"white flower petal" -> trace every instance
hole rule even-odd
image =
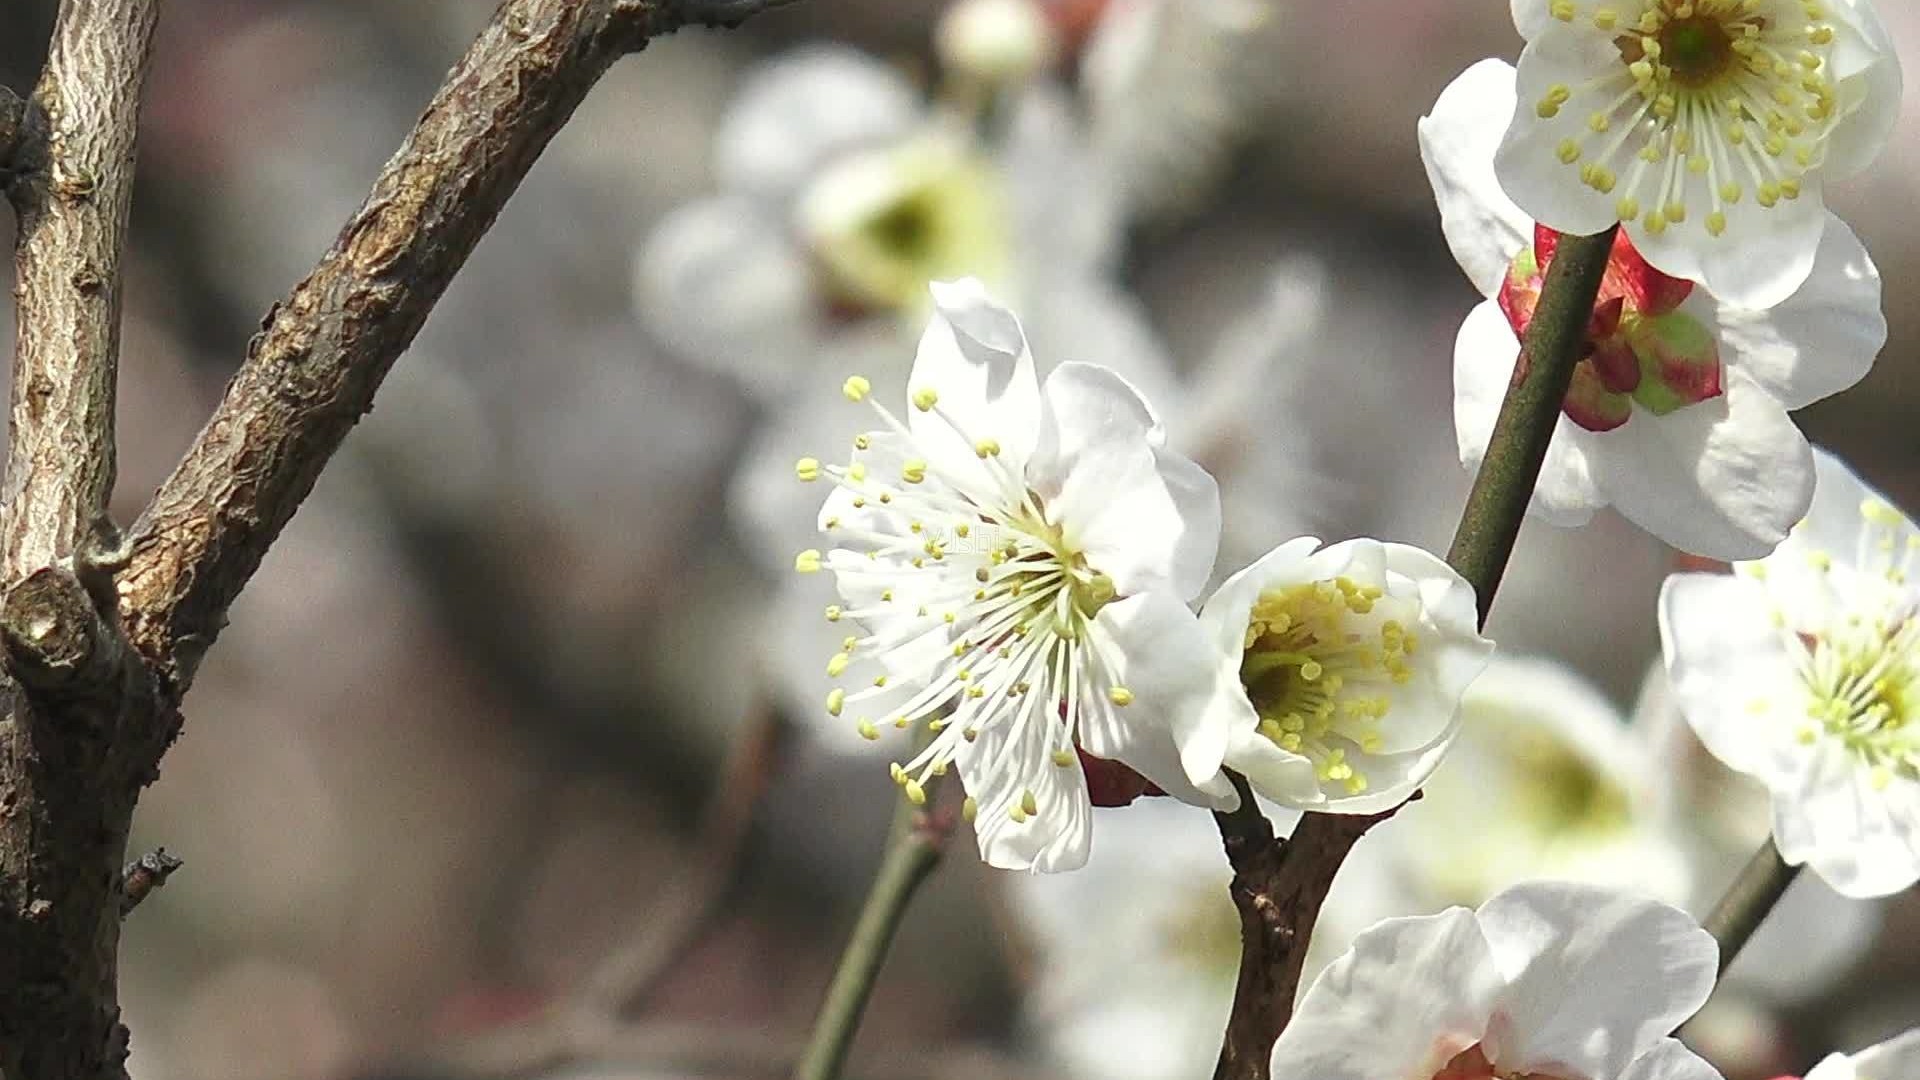
[[[1887,338],[1887,326],[1881,303],[1881,280],[1875,265],[1848,225],[1830,213],[1808,278],[1798,291],[1775,308],[1758,310],[1721,305],[1716,313],[1724,360],[1738,366],[1790,410],[1797,410],[1854,385],[1866,375]]]
[[[1438,654],[1430,658],[1434,680],[1440,695],[1456,702],[1485,669],[1494,645],[1480,634],[1476,598],[1473,586],[1441,558],[1413,545],[1390,543],[1383,545],[1387,571],[1417,582],[1423,612],[1430,629],[1424,648],[1431,648]]]
[[[1813,467],[1811,448],[1780,404],[1737,369],[1724,371],[1724,395],[1658,416],[1638,407],[1628,423],[1609,432],[1588,433],[1588,458],[1597,486],[1622,514],[1669,544],[1698,556],[1726,560],[1757,558],[1771,551],[1806,510],[1812,497]]]
[[[1202,608],[1200,618],[1218,652],[1231,657],[1236,670],[1251,609],[1262,591],[1276,585],[1295,584],[1308,581],[1308,560],[1321,545],[1315,537],[1298,537],[1275,547],[1246,567],[1233,574],[1214,590]]]
[[[1460,460],[1469,470],[1478,470],[1501,405],[1510,384],[1520,344],[1496,302],[1489,300],[1475,307],[1463,323],[1456,340],[1454,359],[1454,413]],[[1584,525],[1606,501],[1593,481],[1578,429],[1562,415],[1544,461],[1529,509],[1531,514],[1559,527]]]
[[[1059,528],[1065,543],[1086,556],[1088,565],[1109,576],[1122,596],[1165,589],[1184,598],[1196,592],[1209,575],[1218,541],[1220,516],[1218,494],[1210,475],[1171,451],[1144,444],[1107,441],[1077,456],[1058,491],[1050,494],[1036,485],[1046,499],[1048,519]]]
[[[1126,763],[1173,795],[1182,787],[1203,786],[1217,797],[1206,802],[1217,807],[1233,804],[1232,789],[1218,773],[1227,750],[1233,713],[1221,700],[1229,691],[1198,618],[1168,592],[1153,592],[1118,600],[1103,607],[1094,621],[1096,630],[1108,635],[1118,650],[1112,673],[1116,683],[1132,693],[1133,699],[1126,707],[1091,708],[1087,715],[1099,722],[1082,722],[1082,740],[1089,753]],[[1175,760],[1185,775],[1168,776],[1163,766],[1168,759],[1156,742],[1178,751]],[[1183,794],[1185,801],[1202,801]],[[1132,752],[1139,745],[1145,753]]]
[[[1912,811],[1920,805],[1920,783],[1895,776],[1884,790],[1873,783],[1867,768],[1834,739],[1821,738],[1799,756],[1803,769],[1792,787],[1774,786],[1774,834],[1782,859],[1791,865],[1806,864],[1837,892],[1855,898],[1879,897],[1899,892],[1920,881],[1920,822]],[[1903,804],[1908,811],[1904,821],[1897,808]]]
[[[1321,788],[1313,763],[1306,757],[1282,749],[1257,731],[1258,718],[1241,688],[1234,717],[1241,722],[1230,729],[1229,744],[1224,760],[1226,766],[1243,775],[1258,794],[1285,807],[1324,810],[1328,800]],[[1238,689],[1237,676],[1233,682]]]
[[[748,78],[722,120],[715,137],[715,171],[723,188],[779,199],[793,192],[833,154],[902,137],[919,119],[922,109],[919,94],[891,67],[859,51],[845,47],[815,46],[795,50],[769,61]]]
[[[1492,166],[1507,120],[1515,110],[1514,70],[1505,62],[1488,58],[1472,66],[1450,83],[1417,127],[1422,157],[1440,211],[1443,231],[1454,256],[1483,297],[1496,295],[1514,257],[1532,242],[1533,223],[1501,189]]]
[[[1038,440],[1027,468],[1028,482],[1047,504],[1047,514],[1069,544],[1086,553],[1089,564],[1111,577],[1122,595],[1166,587],[1183,599],[1197,593],[1211,573],[1220,531],[1219,491],[1212,477],[1194,463],[1164,447],[1165,434],[1149,405],[1117,373],[1091,364],[1067,363],[1056,369],[1043,388],[1044,406]]]
[[[1504,1073],[1545,1073],[1559,1077],[1616,1078],[1704,1004],[1714,985],[1719,950],[1713,938],[1680,909],[1645,898],[1595,886],[1535,882],[1509,889],[1481,906],[1476,916],[1507,986],[1499,997],[1485,1044],[1488,1060]]]
[[[1043,408],[1039,435],[1025,473],[1038,492],[1049,498],[1058,494],[1077,460],[1094,448],[1135,445],[1152,446],[1164,444],[1165,433],[1151,405],[1122,377],[1106,367],[1087,363],[1069,362],[1060,364],[1042,386]]]
[[[1193,600],[1212,576],[1222,529],[1222,508],[1217,482],[1205,468],[1171,448],[1155,447],[1154,454],[1156,469],[1184,527],[1170,559],[1167,577],[1169,590],[1184,600]]]
[[[1832,12],[1836,38],[1830,76],[1840,81],[1839,95],[1844,107],[1854,108],[1834,130],[1826,143],[1823,171],[1838,181],[1861,173],[1878,155],[1894,131],[1903,99],[1903,77],[1897,48],[1879,18],[1871,0],[1839,0]]]
[[[810,369],[794,360],[825,328],[809,265],[761,200],[738,196],[724,196],[680,205],[662,219],[641,248],[634,266],[635,305],[648,330],[680,358],[733,377],[758,395],[781,394]]]
[[[1681,574],[1668,578],[1660,592],[1659,617],[1663,649],[1673,699],[1703,745],[1726,766],[1767,782],[1792,761],[1791,743],[1799,718],[1790,713],[1799,693],[1792,678],[1793,662],[1774,620],[1766,589],[1752,580],[1727,575]]]
[[[1048,737],[1055,725],[1038,716],[1023,724],[1004,722],[983,727],[976,741],[964,745],[955,759],[963,785],[977,806],[974,828],[982,860],[995,868],[1050,873],[1076,869],[1086,862],[1091,846],[1092,810],[1084,774],[1077,760],[1064,767],[1052,764]],[[1021,805],[1030,792],[1037,812],[1028,814]],[[1032,709],[1052,708],[1034,695]]]
[[[1633,1062],[1618,1080],[1723,1080],[1719,1071],[1676,1039],[1668,1038],[1660,1041]]]
[[[1579,166],[1562,163],[1557,153],[1562,139],[1595,111],[1609,111],[1623,67],[1619,52],[1606,35],[1548,20],[1531,35],[1517,65],[1516,97],[1510,123],[1495,157],[1495,169],[1502,189],[1528,217],[1562,233],[1585,235],[1597,234],[1618,221],[1615,199],[1582,183]],[[1541,118],[1534,107],[1552,88],[1573,87],[1573,94],[1554,118]]]
[[[1523,39],[1531,40],[1554,21],[1549,0],[1511,0],[1511,15],[1517,30]]]
[[[1380,1080],[1384,1077],[1431,1077],[1456,1056],[1480,1040],[1501,987],[1489,943],[1473,913],[1457,907],[1437,915],[1386,920],[1360,934],[1349,949],[1312,983],[1272,1050],[1271,1073],[1277,1077],[1322,1080]]]
[[[926,411],[910,403],[905,417],[908,427],[930,463],[969,490],[997,491],[1002,485],[976,452],[980,441],[990,439],[998,442],[1001,462],[1018,476],[1029,457],[1041,424],[1042,404],[1032,356],[1017,316],[993,300],[976,278],[930,284],[935,308],[920,342],[908,384],[910,396],[929,390],[937,395],[936,411]]]
[[[1821,1060],[1815,1067],[1806,1074],[1805,1080],[1858,1080],[1858,1074],[1851,1059],[1844,1054],[1834,1053]],[[1895,1074],[1887,1079],[1893,1080],[1900,1074]]]
[[[1818,590],[1820,604],[1807,606],[1812,610],[1824,610],[1832,596],[1832,581],[1812,565],[1818,555],[1875,575],[1905,557],[1909,548],[1920,547],[1920,532],[1909,517],[1895,509],[1895,522],[1890,525],[1884,509],[1894,509],[1891,500],[1860,478],[1843,460],[1818,446],[1814,450],[1816,480],[1814,494],[1806,515],[1768,563],[1768,573],[1788,578],[1782,583]],[[1869,519],[1867,507],[1884,508]]]
[[[1622,227],[1648,263],[1668,275],[1700,282],[1724,303],[1763,310],[1784,302],[1807,281],[1828,219],[1818,173],[1801,178],[1801,195],[1764,208],[1750,191],[1745,199],[1724,208],[1728,228],[1721,237],[1710,237],[1695,229],[1670,227],[1655,235],[1638,219]],[[1704,196],[1689,201],[1705,204]]]
[[[1853,1061],[1859,1080],[1903,1080],[1920,1074],[1920,1028],[1916,1028],[1854,1055]]]
[[[1370,786],[1364,793],[1327,799],[1324,804],[1312,808],[1318,812],[1363,815],[1379,813],[1401,805],[1427,782],[1439,765],[1451,751],[1461,725],[1460,717],[1456,716],[1434,735],[1430,744],[1420,749],[1403,753],[1370,753],[1361,757]]]

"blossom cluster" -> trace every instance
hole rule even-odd
[[[1011,115],[1015,136],[1065,122],[1039,71],[1057,51],[1028,6],[967,3],[943,29],[942,54],[1002,108],[928,110],[885,76],[849,59],[807,54],[768,75],[722,143],[723,200],[669,224],[641,262],[640,294],[688,344],[764,370],[777,403],[810,376],[852,420],[801,426],[820,441],[780,468],[825,492],[795,570],[833,578],[822,682],[809,708],[869,744],[909,730],[891,773],[905,800],[927,806],[953,771],[983,860],[998,868],[1054,873],[1082,868],[1095,853],[1096,810],[1159,795],[1218,812],[1379,815],[1427,789],[1386,859],[1434,913],[1379,921],[1324,967],[1272,1052],[1275,1076],[1692,1080],[1717,1074],[1669,1034],[1707,1001],[1719,949],[1686,912],[1702,893],[1662,771],[1665,751],[1573,676],[1541,660],[1493,655],[1474,585],[1432,552],[1386,539],[1267,538],[1266,553],[1221,573],[1222,487],[1191,447],[1170,366],[1099,333],[1042,331],[1075,296],[1131,313],[1113,280],[1115,235],[1144,200],[1057,197],[1091,175],[1080,153],[1022,189],[1023,139],[982,136]],[[1512,0],[1519,61],[1482,60],[1446,86],[1416,131],[1446,242],[1482,300],[1461,322],[1451,355],[1459,462],[1480,468],[1568,237],[1610,235],[1607,262],[1528,510],[1550,525],[1580,526],[1608,507],[1701,566],[1732,562],[1732,572],[1672,575],[1656,606],[1670,704],[1710,754],[1767,787],[1778,854],[1846,898],[1883,897],[1920,881],[1920,527],[1802,432],[1790,414],[1863,380],[1887,339],[1879,270],[1823,192],[1867,166],[1891,132],[1902,80],[1889,38],[1867,0]],[[689,297],[758,292],[806,328],[724,325]],[[778,107],[864,79],[870,108],[784,116]],[[920,331],[911,357],[892,335],[850,346],[849,316],[877,312]],[[1911,1037],[1813,1074],[1875,1076],[1912,1054]],[[798,336],[810,342],[804,364],[780,350]]]

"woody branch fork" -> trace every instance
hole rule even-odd
[[[180,702],[233,602],[454,276],[551,138],[615,59],[680,26],[730,24],[791,0],[505,0],[458,63],[317,267],[268,313],[212,417],[123,541],[105,513],[115,476],[114,421],[124,239],[132,198],[138,111],[160,0],[61,0],[43,73],[29,98],[0,101],[0,176],[15,207],[18,312],[4,513],[0,513],[0,711],[0,1075],[38,1080],[124,1078],[129,1036],[120,1022],[116,982],[123,865],[134,805],[181,726]]]

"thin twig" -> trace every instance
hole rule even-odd
[[[796,1080],[838,1080],[881,969],[911,899],[939,862],[952,824],[948,814],[928,812],[903,800],[891,827],[888,848],[826,994],[807,1045],[794,1074]]]
[[[687,871],[650,904],[630,934],[591,975],[578,997],[577,1008],[614,1019],[637,1007],[659,982],[696,943],[724,909],[723,902],[739,877],[741,857],[773,778],[784,727],[779,709],[764,696],[753,706],[714,788],[711,804],[691,845]]]
[[[130,636],[177,696],[190,684],[201,654],[223,627],[227,610],[356,421],[371,407],[376,389],[543,149],[614,60],[688,20],[737,21],[755,8],[731,4],[722,11],[686,0],[506,0],[445,82],[315,271],[269,312],[211,419],[134,526],[132,563],[122,576]],[[156,754],[175,732],[151,732]]]
[[[1230,891],[1241,918],[1242,955],[1232,1010],[1215,1077],[1266,1076],[1272,1043],[1289,1019],[1312,931],[1334,877],[1354,844],[1373,826],[1391,816],[1398,808],[1374,815],[1304,814],[1291,837],[1279,842],[1244,778],[1230,771],[1228,775],[1242,799],[1236,811],[1215,814],[1227,856],[1235,872]]]
[[[1782,859],[1773,839],[1770,835],[1750,859],[1702,924],[1720,946],[1719,972],[1723,974],[1797,877],[1801,867],[1787,865]]]
[[[1484,624],[1520,529],[1582,347],[1615,232],[1611,229],[1594,237],[1561,237],[1479,472],[1467,500],[1447,561],[1475,588],[1480,621]],[[1239,812],[1215,816],[1236,872],[1232,893],[1242,916],[1242,956],[1240,977],[1214,1080],[1268,1080],[1271,1047],[1289,1019],[1313,925],[1333,876],[1358,837],[1377,819],[1305,814],[1291,839],[1276,842],[1240,778],[1233,778],[1243,797]]]
[[[1480,620],[1484,624],[1520,531],[1586,336],[1598,289],[1609,258],[1616,229],[1589,237],[1563,236],[1557,244],[1515,371],[1515,376],[1499,412],[1480,467],[1468,497],[1447,560],[1475,589]]]

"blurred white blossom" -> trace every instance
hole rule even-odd
[[[1281,5],[1250,0],[1109,0],[1088,46],[1082,69],[1092,118],[1092,145],[1122,195],[1127,218],[1150,220],[1189,210],[1211,189],[1248,133],[1259,124],[1271,87],[1275,43],[1286,19]]]
[[[727,372],[758,396],[774,401],[840,351],[846,333],[876,322],[907,339],[926,312],[926,281],[974,275],[1016,300],[1043,345],[1072,333],[1126,336],[1140,319],[1136,305],[1104,282],[1120,238],[1112,187],[1096,169],[1063,89],[1042,78],[1008,92],[1003,108],[984,114],[993,99],[970,93],[929,101],[896,70],[853,49],[812,45],[772,59],[749,76],[716,133],[715,166],[720,192],[670,212],[643,246],[636,263],[636,301],[645,325],[683,359]]]
[[[1738,566],[1734,575],[1682,574],[1670,578],[1661,595],[1660,622],[1668,672],[1679,708],[1703,743],[1722,762],[1763,782],[1772,794],[1774,839],[1785,862],[1807,865],[1833,888],[1847,896],[1872,897],[1901,891],[1920,879],[1920,703],[1920,594],[1910,578],[1920,539],[1913,523],[1833,456],[1817,451],[1818,482],[1809,514],[1771,556]]]
[[[1807,1074],[1806,1080],[1904,1080],[1920,1073],[1920,1027],[1851,1055],[1835,1053],[1824,1059]]]

